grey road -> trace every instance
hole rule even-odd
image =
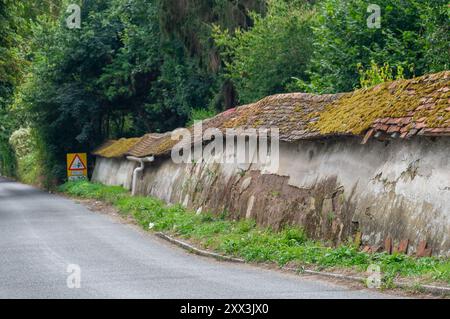
[[[309,277],[303,277],[250,266],[218,262],[189,254],[114,218],[90,211],[83,206],[67,199],[40,191],[32,187],[8,181],[0,177],[0,298],[226,298],[385,298],[390,296],[372,291],[351,289]],[[68,288],[68,276],[70,276],[69,284],[76,283],[75,277],[80,279],[80,288]],[[75,272],[68,272],[69,265],[77,265],[81,271],[78,277],[77,268],[72,268]]]

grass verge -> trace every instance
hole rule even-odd
[[[114,187],[83,181],[79,182],[70,182],[60,186],[59,191],[74,197],[104,201],[114,206],[125,216],[132,216],[140,226],[147,230],[159,231],[192,241],[204,248],[235,257],[240,257],[249,262],[266,262],[275,263],[281,266],[289,264],[316,270],[335,269],[349,269],[359,272],[365,272],[370,265],[379,265],[384,276],[383,282],[385,287],[389,287],[395,278],[415,279],[424,282],[438,282],[450,284],[450,260],[442,258],[416,258],[400,254],[391,255],[384,253],[369,254],[361,252],[358,248],[351,245],[343,245],[336,248],[328,247],[317,241],[313,241],[307,238],[301,229],[294,227],[288,227],[277,233],[270,229],[258,227],[254,221],[250,220],[233,221],[226,218],[225,214],[215,215],[208,213],[196,214],[178,205],[169,206],[160,200],[150,197],[132,197],[129,192],[120,187]]]

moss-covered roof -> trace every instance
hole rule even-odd
[[[410,137],[417,134],[425,135],[450,134],[450,70],[436,74],[432,74],[409,80],[400,80],[393,82],[381,84],[369,89],[363,89],[350,93],[345,94],[333,103],[327,106],[325,110],[317,113],[318,120],[310,125],[310,129],[317,130],[322,134],[337,134],[350,133],[356,135],[364,134],[368,129],[370,133],[377,131],[392,134],[398,133],[402,137]]]
[[[127,139],[123,138],[116,141],[108,141],[92,153],[93,155],[107,158],[115,158],[125,156],[142,138],[131,138]]]
[[[323,138],[329,136],[365,136],[364,141],[374,136],[380,138],[408,138],[415,135],[438,136],[450,136],[450,70],[407,80],[401,80],[381,84],[369,89],[362,89],[349,93],[329,95],[316,95],[300,93],[282,94],[267,97],[255,103],[241,106],[218,115],[203,122],[203,131],[213,127],[224,131],[230,128],[278,128],[280,132],[280,140],[290,142],[302,139]],[[164,155],[169,153],[178,141],[172,140],[170,132],[163,134],[147,134],[142,139],[120,140],[111,145],[107,145],[93,154],[106,157],[122,156],[127,154],[139,157]],[[200,137],[193,137],[193,144]]]

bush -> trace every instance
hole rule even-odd
[[[42,168],[39,151],[36,141],[36,137],[31,128],[21,128],[12,133],[9,142],[14,151],[17,164],[15,174],[18,179],[24,183],[33,184],[37,184],[42,173],[41,167]]]
[[[398,67],[394,69],[387,62],[382,66],[378,66],[373,60],[369,68],[365,70],[362,64],[358,64],[358,70],[360,77],[360,86],[363,88],[368,88],[374,86],[378,84],[395,80],[404,79],[404,71],[402,66],[398,66]]]
[[[381,8],[381,28],[367,28],[367,19],[371,13],[367,13],[368,2],[363,0],[324,0],[319,2],[317,23],[314,28],[314,53],[309,71],[311,78],[311,83],[306,85],[310,91],[322,93],[330,93],[350,91],[359,87],[358,64],[369,69],[373,60],[378,65],[400,66],[404,69],[406,78],[421,75],[430,72],[436,72],[448,69],[450,60],[448,47],[449,39],[449,32],[447,0],[420,1],[416,0],[399,1],[395,0],[381,0],[376,2]]]
[[[249,103],[271,94],[285,92],[289,89],[294,77],[306,81],[308,78],[306,72],[312,53],[312,32],[311,27],[314,16],[313,10],[302,1],[270,0],[268,4],[267,14],[263,16],[255,13],[251,14],[254,24],[247,32],[240,29],[235,30],[234,34],[229,30],[222,30],[216,26],[213,33],[216,44],[221,50],[225,62],[227,75],[237,87],[240,103],[244,104]]]
[[[30,128],[20,128],[12,133],[10,139],[9,137],[9,142],[13,148],[17,157],[20,159],[29,154],[32,153],[35,148],[35,143],[33,142],[33,138],[32,133]]]

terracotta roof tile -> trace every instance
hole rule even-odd
[[[227,111],[203,122],[203,132],[209,128],[219,128],[222,132],[232,128],[255,129],[277,127],[280,132],[280,140],[290,142],[302,139],[313,139],[331,136],[365,136],[364,142],[373,137],[389,135],[396,137],[409,138],[415,135],[448,136],[450,125],[450,70],[409,80],[402,80],[380,84],[372,88],[359,90],[349,93],[329,95],[317,95],[301,93],[281,94],[267,97],[255,103],[241,106]],[[129,148],[125,153],[118,151],[119,157],[127,154],[139,157],[168,154],[178,141],[172,140],[170,132],[163,134],[147,134]],[[191,143],[200,140],[200,136],[194,136]],[[103,149],[93,154],[102,155]],[[193,131],[192,127],[188,130]]]

